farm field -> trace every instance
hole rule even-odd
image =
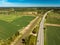
[[[47,28],[45,32],[46,36],[46,39],[45,42],[46,40],[45,45],[60,45],[60,27],[50,26],[45,27]]]
[[[46,23],[58,24],[60,24],[60,14],[52,12],[47,15]]]
[[[46,24],[52,24],[50,25],[45,25],[46,27],[45,31],[44,29],[45,37],[45,45],[60,45],[60,25],[59,27],[60,23],[60,14],[52,12],[48,14],[46,20]],[[56,24],[56,25],[55,26],[55,24]]]
[[[8,39],[14,35],[19,29],[23,29],[22,28],[27,26],[30,22],[31,21],[36,17],[32,16],[14,16],[16,15],[6,16],[8,15],[2,16],[0,14],[1,19],[0,17],[0,40],[4,40]]]
[[[17,18],[22,16],[18,15],[20,16],[14,15],[0,15],[0,20],[3,20],[7,22],[11,22]]]

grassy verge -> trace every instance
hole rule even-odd
[[[36,45],[37,40],[37,36],[31,35],[30,35],[27,40],[26,45]],[[33,29],[32,33],[37,35],[39,27],[39,25],[37,26]]]
[[[29,44],[30,45],[36,45],[36,42],[37,36],[30,35]]]

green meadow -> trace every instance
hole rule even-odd
[[[44,30],[45,32],[44,31],[45,35],[45,45],[60,45],[60,27],[58,26],[50,26],[52,25],[48,26],[46,24],[46,29]],[[60,14],[58,13],[57,13],[52,12],[48,14],[46,18],[46,23],[53,24],[57,24],[55,25],[59,24],[60,26]]]
[[[45,35],[46,37],[45,42],[46,40],[45,45],[60,45],[60,27],[50,26],[45,27],[47,28],[45,31]]]
[[[60,14],[52,12],[47,15],[46,23],[58,24],[60,24]]]
[[[16,32],[24,27],[25,27],[36,17],[32,16],[22,16],[10,15],[0,15],[0,40],[5,40],[13,36]]]

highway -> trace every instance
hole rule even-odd
[[[47,11],[44,15],[40,23],[39,32],[38,31],[37,43],[36,45],[44,45],[44,28],[43,30],[44,26],[44,22],[45,18],[49,12],[53,11],[51,10],[49,11]]]

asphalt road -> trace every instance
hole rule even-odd
[[[44,22],[45,18],[49,12],[53,11],[51,10],[49,11],[47,11],[44,15],[40,23],[40,26],[37,39],[37,45],[44,45],[44,28],[43,30],[44,26]]]

